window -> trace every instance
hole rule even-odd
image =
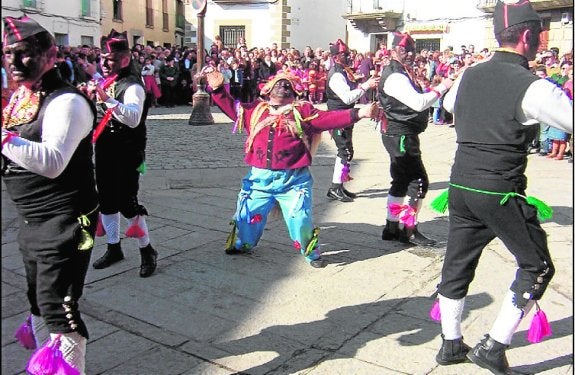
[[[122,4],[122,0],[113,0],[113,19],[116,20],[123,20]]]
[[[146,0],[146,27],[153,27],[154,25],[153,9],[152,4],[152,0]]]
[[[219,31],[222,38],[222,41],[225,47],[233,50],[237,47],[238,38],[246,35],[245,29],[245,25],[237,26],[220,26]]]
[[[168,7],[167,0],[162,0],[162,27],[163,31],[169,31],[169,20]]]
[[[81,16],[86,17],[91,17],[91,0],[82,0],[81,7]]]
[[[421,51],[422,49],[426,49],[431,52],[432,51],[440,50],[440,39],[419,39],[415,41],[416,45],[416,51]]]
[[[83,45],[94,46],[94,40],[93,36],[88,36],[82,35],[81,38],[81,44]]]
[[[27,8],[37,8],[36,0],[23,0],[22,5]]]
[[[54,37],[56,42],[56,45],[63,46],[61,45],[68,46],[69,44],[69,39],[68,34],[66,34],[54,33]]]

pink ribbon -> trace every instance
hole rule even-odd
[[[415,226],[416,214],[416,210],[412,207],[408,205],[391,204],[389,207],[391,214],[399,217],[400,222],[404,223],[405,226],[410,228]]]

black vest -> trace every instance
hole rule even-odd
[[[327,106],[328,110],[341,109],[347,109],[354,108],[355,103],[345,104],[329,86],[329,83],[326,88]],[[342,65],[335,63],[334,64],[328,73],[327,79],[327,83],[335,73],[340,73],[344,76],[349,87],[351,88],[355,87],[355,83],[351,82],[348,78],[346,73]]]
[[[386,94],[383,89],[385,82],[390,75],[394,73],[399,73],[409,77],[402,64],[395,60],[391,60],[389,65],[385,67],[382,73],[378,88],[380,105],[385,111],[388,121],[387,134],[392,135],[410,135],[422,133],[426,128],[428,123],[428,110],[417,112],[393,97]],[[414,82],[410,79],[412,86],[417,92],[422,93],[421,88]]]
[[[69,163],[61,174],[53,179],[36,174],[25,169],[10,160],[6,160],[7,165],[3,176],[9,195],[14,202],[20,214],[26,219],[45,219],[59,214],[72,213],[77,215],[88,213],[97,206],[97,196],[95,187],[94,170],[92,159],[93,151],[90,134],[80,142]],[[46,95],[41,97],[40,108],[37,115],[31,122],[14,126],[11,130],[17,131],[20,137],[36,142],[41,142],[43,120],[47,106],[54,98],[67,93],[75,93],[84,97],[82,93],[61,79],[54,69],[44,75],[42,83],[42,88]],[[95,109],[92,103],[86,98],[90,105],[95,116]]]
[[[119,122],[113,117],[108,125],[104,129],[97,142],[97,149],[110,142],[116,145],[121,144],[129,144],[139,150],[145,150],[146,144],[146,120],[149,107],[148,101],[145,101],[142,115],[138,126],[132,128]],[[124,95],[127,88],[136,83],[144,88],[141,77],[135,74],[131,63],[127,68],[125,68],[119,73],[119,77],[116,82],[114,98],[123,104]],[[104,115],[108,107],[103,103],[97,104],[98,116],[98,123]]]
[[[456,176],[466,175],[501,176],[507,180],[525,182],[524,173],[527,161],[527,147],[537,133],[537,126],[525,126],[515,119],[516,110],[528,87],[539,78],[529,72],[527,60],[522,55],[506,52],[496,52],[490,60],[467,69],[464,74],[458,90],[455,105],[456,128],[458,147],[457,156],[452,173]]]

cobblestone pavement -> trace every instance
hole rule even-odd
[[[380,239],[389,182],[389,162],[374,123],[364,119],[356,125],[354,133],[356,150],[348,189],[360,193],[354,203],[330,202],[325,195],[331,179],[335,148],[327,133],[314,160],[314,220],[321,229],[320,246],[329,265],[323,269],[312,269],[292,247],[282,220],[270,219],[262,240],[251,256],[226,256],[223,251],[241,179],[248,169],[243,162],[243,136],[231,135],[232,122],[212,106],[216,125],[188,126],[189,107],[152,108],[148,121],[147,173],[142,177],[140,199],[150,213],[148,220],[152,242],[160,254],[157,273],[147,279],[138,278],[139,258],[136,241],[124,238],[122,244],[127,259],[105,270],[89,270],[81,308],[90,331],[87,359],[88,375],[227,374],[434,374],[483,374],[487,372],[470,363],[446,367],[438,366],[434,359],[441,342],[439,325],[427,316],[439,278],[447,233],[447,216],[434,214],[427,206],[421,213],[421,231],[440,241],[439,248],[427,249],[384,242]],[[532,154],[528,170],[529,184],[528,193],[546,201],[554,208],[554,219],[543,224],[558,271],[541,303],[552,325],[553,335],[537,345],[528,344],[526,336],[531,314],[522,322],[508,352],[509,363],[519,371],[549,375],[573,373],[573,168],[565,161],[553,161]],[[16,244],[17,216],[2,186],[2,375],[22,374],[30,353],[17,344],[12,334],[27,315],[24,270]],[[465,341],[472,346],[489,330],[501,300],[515,273],[514,260],[497,239],[485,249],[466,303],[463,324]],[[455,148],[455,134],[453,128],[431,125],[422,136],[422,149],[431,184],[427,202],[446,189]],[[92,260],[105,252],[105,238],[97,238]]]

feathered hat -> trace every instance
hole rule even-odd
[[[303,88],[301,83],[299,77],[292,74],[281,71],[277,74],[269,79],[267,83],[261,88],[260,94],[263,96],[267,96],[271,91],[274,85],[278,82],[282,80],[287,80],[290,84],[294,92],[298,95],[303,95]]]
[[[340,39],[339,39],[334,43],[330,43],[329,48],[330,52],[332,56],[340,53],[344,53],[346,55],[350,54],[349,53],[349,49],[345,43]]]

